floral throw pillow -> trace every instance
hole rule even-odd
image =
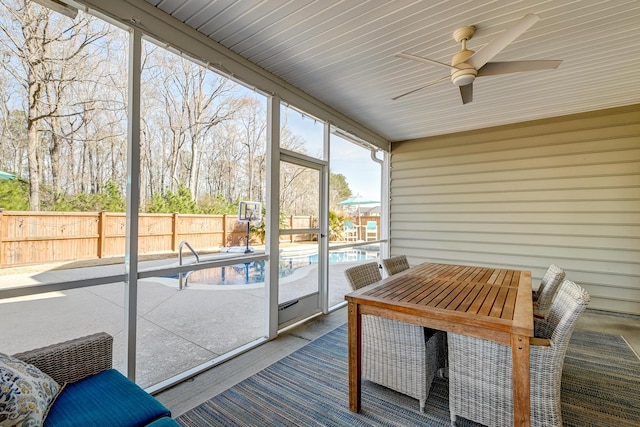
[[[47,375],[34,366],[13,357],[0,353],[0,426],[5,427],[17,426],[22,427],[42,426],[49,407],[61,389],[60,385]]]

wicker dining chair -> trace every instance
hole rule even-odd
[[[439,367],[444,365],[445,356],[442,352],[445,333],[415,325],[371,315],[362,315],[362,378],[394,390],[419,400],[420,411],[423,412],[433,379]],[[377,262],[370,262],[348,268],[344,273],[352,289],[356,290],[383,279]]]
[[[393,257],[387,258],[382,260],[382,264],[385,270],[389,276],[399,273],[410,268],[406,255],[400,255]]]
[[[533,292],[533,299],[534,305],[533,310],[535,317],[545,317],[549,310],[560,285],[566,277],[565,271],[552,263],[547,270],[537,290]]]
[[[449,400],[451,425],[455,427],[458,416],[492,427],[513,426],[512,376],[511,347],[486,340],[452,333],[448,333],[449,351]],[[569,341],[577,320],[590,300],[589,294],[580,286],[566,279],[562,284],[548,314],[545,319],[534,319],[535,337],[531,339],[530,354],[531,395],[530,400],[531,426],[547,427],[562,426],[561,407],[561,378],[564,359]]]

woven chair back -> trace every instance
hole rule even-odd
[[[576,326],[577,320],[586,308],[590,300],[590,295],[580,286],[573,282],[568,280],[564,280],[559,288],[557,294],[545,319],[537,319],[535,323],[535,333],[536,337],[550,339],[556,346],[565,347],[560,350],[566,349],[571,335]]]
[[[379,266],[377,262],[371,262],[362,264],[346,269],[344,273],[353,291],[368,285],[376,282],[382,279]]]
[[[552,264],[548,269],[543,278],[537,292],[536,293],[534,299],[537,303],[537,306],[535,312],[540,315],[545,316],[548,311],[561,284],[566,276],[565,272],[560,268]]]
[[[392,257],[382,260],[383,266],[388,275],[393,275],[408,269],[410,268],[406,255],[400,255],[398,256]]]

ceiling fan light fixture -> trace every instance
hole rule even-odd
[[[477,70],[463,63],[456,66],[461,67],[465,67],[455,70],[453,70],[451,74],[451,79],[454,85],[459,86],[464,86],[473,83],[477,75]]]
[[[470,84],[475,80],[475,76],[470,74],[466,74],[468,75],[463,75],[456,77],[452,77],[452,82],[457,86],[464,86]]]

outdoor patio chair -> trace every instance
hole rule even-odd
[[[399,273],[410,268],[406,255],[400,255],[398,256],[392,257],[382,260],[382,264],[385,270],[389,276]]]
[[[401,255],[393,257],[382,260],[382,265],[389,276],[397,274],[410,268],[406,255]],[[448,349],[446,333],[442,333],[442,336],[439,350],[441,358],[441,362],[439,362],[439,367],[437,375],[443,377],[447,377],[447,364],[448,366],[447,355]]]
[[[343,236],[345,241],[356,241],[357,239],[357,230],[352,221],[344,221],[343,226]]]
[[[449,400],[451,425],[455,427],[457,416],[491,427],[513,425],[512,376],[511,347],[483,339],[452,333],[448,333],[449,354]],[[562,426],[561,407],[561,376],[566,350],[577,320],[590,300],[589,294],[580,286],[566,279],[561,286],[546,319],[534,319],[535,327],[535,337],[530,340],[531,405],[530,409],[531,425],[541,427]]]
[[[552,263],[546,272],[537,290],[538,291],[533,291],[533,299],[534,305],[533,312],[536,317],[545,317],[550,308],[557,291],[560,285],[565,278],[566,274],[562,269],[553,264]]]
[[[442,351],[442,344],[445,337],[445,333],[415,325],[371,315],[362,315],[362,378],[394,390],[419,400],[420,411],[423,412],[433,379],[439,367],[444,364],[444,355]],[[379,267],[377,262],[370,262],[345,269],[345,275],[352,289],[355,290],[376,282],[382,279]]]
[[[378,229],[377,222],[375,221],[367,221],[366,228],[366,238],[365,240],[369,241],[369,237],[373,237],[373,241],[378,239]]]

